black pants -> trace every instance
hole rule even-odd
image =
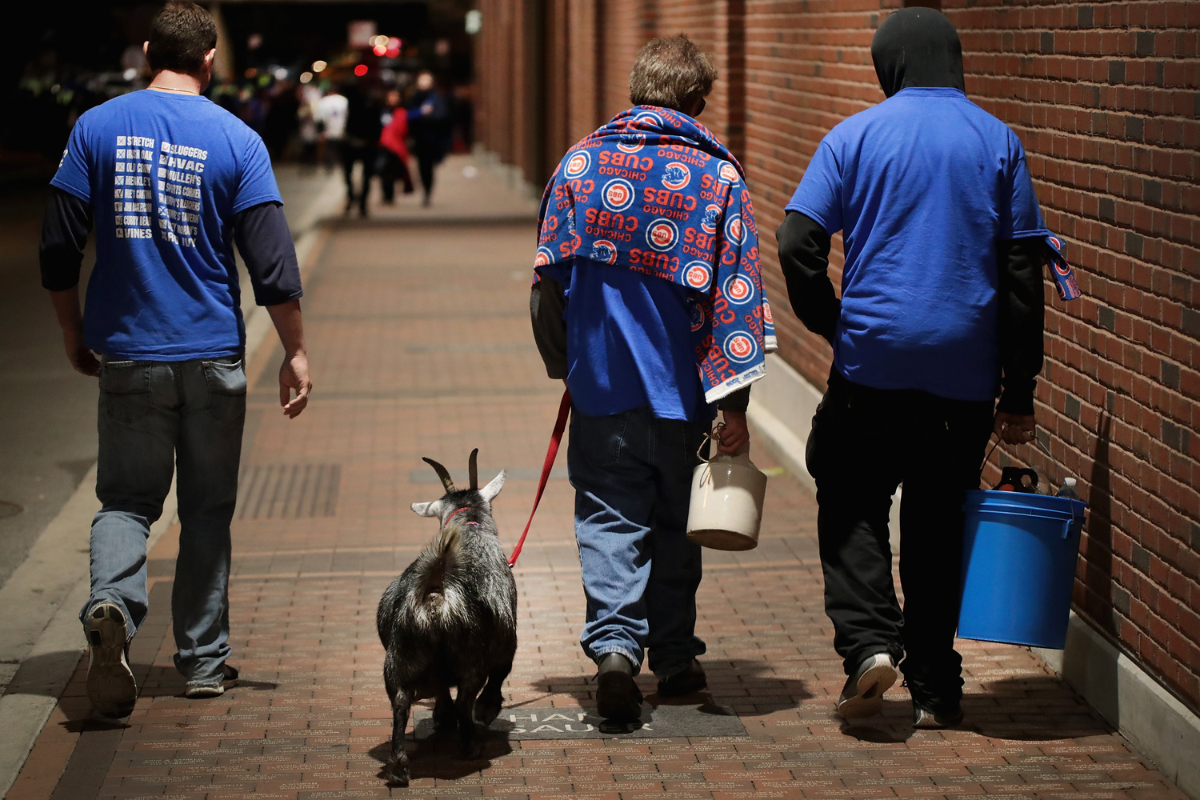
[[[376,156],[376,148],[375,144],[353,139],[348,137],[341,142],[341,158],[347,194],[347,211],[357,197],[361,213],[365,215],[367,208],[367,199],[370,188],[370,182],[375,168]],[[355,193],[353,183],[353,168],[356,161],[362,161],[362,185],[360,193]]]
[[[979,486],[979,468],[992,427],[993,403],[946,400],[923,392],[877,390],[855,384],[835,374],[814,418],[806,453],[807,465],[817,484],[819,546],[825,582],[825,609],[835,628],[835,649],[843,657],[847,675],[867,656],[887,651],[901,666],[915,699],[936,704],[957,702],[961,697],[961,657],[952,649],[959,611],[964,493]],[[900,578],[905,600],[902,612],[893,585],[889,531],[891,496],[902,482]]]
[[[441,153],[430,148],[417,147],[415,152],[418,162],[418,170],[425,197],[428,198],[432,192],[434,181],[434,169],[441,160]]]
[[[385,203],[393,203],[395,195],[395,183],[398,178],[403,182],[403,193],[408,194],[413,191],[413,185],[408,166],[400,157],[387,148],[380,148],[379,171],[383,199]]]

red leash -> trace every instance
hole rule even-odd
[[[553,467],[565,429],[572,403],[569,390],[565,390],[563,395],[542,471],[538,487],[530,517],[520,538],[508,560],[510,568],[514,566],[520,554]]]

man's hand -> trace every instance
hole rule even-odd
[[[718,451],[725,454],[736,454],[748,449],[750,439],[745,412],[737,411],[721,411],[724,425],[719,434]]]
[[[995,416],[994,431],[1003,442],[1009,444],[1027,444],[1033,442],[1036,435],[1036,423],[1034,415],[1018,415],[1005,412],[997,412]]]
[[[100,364],[95,355],[84,345],[82,312],[79,299],[78,286],[70,289],[50,292],[51,299],[64,339],[64,346],[69,361],[75,370],[86,376],[98,377],[100,373]]]
[[[292,354],[286,355],[279,372],[280,395],[280,403],[283,408],[283,413],[290,418],[295,418],[305,409],[312,386],[309,374],[307,358],[305,352],[299,352]],[[290,397],[292,390],[296,393],[295,398]]]
[[[100,363],[93,352],[84,345],[82,331],[73,328],[63,330],[65,351],[72,367],[78,372],[88,377],[98,377],[100,373]]]
[[[285,350],[285,357],[279,373],[280,401],[284,414],[293,419],[303,411],[307,404],[312,387],[307,359],[299,299],[279,304],[266,306]],[[296,394],[295,398],[290,397],[293,390]]]

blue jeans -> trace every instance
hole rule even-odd
[[[576,490],[575,527],[587,604],[586,624],[579,642],[589,657],[597,661],[611,652],[623,653],[640,672],[644,650],[649,649],[650,669],[662,680],[680,672],[707,648],[695,635],[696,609],[695,597],[702,575],[701,548],[685,538],[692,472],[698,461],[697,452],[710,425],[655,418],[647,406],[614,416],[592,417],[572,411],[568,457],[569,477]]]
[[[231,549],[230,526],[235,507],[247,385],[241,357],[228,357],[202,361],[164,362],[105,360],[101,371],[98,421],[99,443],[97,495],[103,507],[93,520],[91,532],[91,595],[81,614],[81,622],[98,602],[111,602],[123,610],[130,638],[145,619],[148,608],[146,557],[150,526],[160,517],[176,465],[179,471],[177,489],[181,533],[172,598],[173,629],[177,650],[175,666],[191,683],[220,683],[223,665],[230,652],[227,590]]]

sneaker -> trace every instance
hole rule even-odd
[[[678,673],[658,682],[657,692],[660,697],[669,698],[686,696],[707,688],[706,676],[702,666],[694,657],[688,666]]]
[[[880,712],[882,707],[882,697],[885,691],[893,685],[897,677],[895,662],[888,653],[877,653],[865,659],[848,679],[837,702],[837,713],[845,719],[870,716]]]
[[[913,727],[923,729],[941,729],[955,726],[961,723],[965,717],[960,704],[956,703],[951,707],[937,709],[932,706],[914,700],[913,707]]]
[[[608,720],[619,721],[635,721],[640,719],[643,697],[633,678],[633,666],[630,660],[622,654],[613,652],[603,656],[599,662],[597,695],[598,715]]]
[[[100,602],[88,612],[85,624],[85,633],[88,642],[89,658],[86,686],[88,697],[97,713],[106,717],[117,718],[129,716],[134,708],[137,696],[137,687],[127,659],[127,628],[124,616],[120,608],[111,603]]]
[[[222,664],[223,678],[217,681],[211,679],[203,682],[197,681],[188,681],[185,691],[185,697],[193,699],[199,699],[217,697],[223,695],[226,690],[237,685],[239,677],[239,673],[237,669],[227,664]]]

